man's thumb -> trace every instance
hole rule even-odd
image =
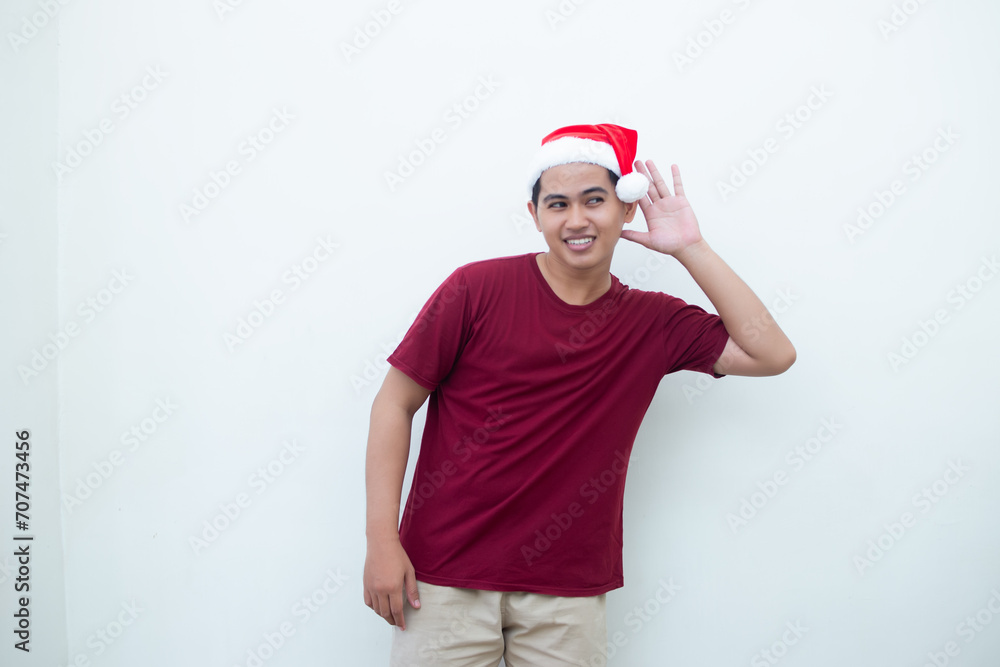
[[[622,230],[620,237],[633,242],[639,243],[640,245],[644,245],[643,240],[647,234],[633,230]]]
[[[415,576],[411,573],[406,576],[405,583],[407,597],[410,603],[413,608],[419,608],[420,606],[417,583]]]

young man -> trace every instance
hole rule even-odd
[[[547,252],[475,262],[458,268],[435,292],[389,360],[391,366],[372,408],[366,467],[368,548],[363,582],[365,603],[394,627],[392,665],[497,665],[502,655],[509,666],[600,664],[606,644],[605,593],[622,586],[622,503],[628,458],[639,426],[663,375],[683,369],[723,375],[767,376],[782,373],[795,361],[795,349],[751,290],[706,243],[684,192],[678,167],[672,166],[673,193],[653,163],[635,161],[637,135],[633,130],[606,124],[563,127],[544,138],[531,171],[532,198],[527,207],[548,246]],[[619,237],[674,257],[686,268],[717,309],[716,316],[667,294],[629,289],[609,272]],[[409,450],[412,416],[429,396],[430,400],[413,482],[398,529],[400,495]],[[649,231],[623,230],[641,208]]]

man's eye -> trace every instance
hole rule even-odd
[[[588,203],[593,203],[597,202],[598,203],[603,202],[603,198],[601,197],[594,197],[589,200],[588,199]]]

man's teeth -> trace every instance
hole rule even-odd
[[[574,245],[583,245],[588,243],[592,241],[594,237],[590,237],[582,239],[568,239],[567,242]]]

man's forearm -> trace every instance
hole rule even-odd
[[[376,398],[372,410],[366,457],[366,483],[367,511],[366,534],[368,539],[398,539],[398,526],[401,491],[408,457],[413,416],[400,407],[384,404]]]
[[[703,239],[674,255],[687,270],[715,307],[732,339],[753,359],[772,362],[777,367],[795,358],[794,348],[762,302],[750,288],[708,245]]]

